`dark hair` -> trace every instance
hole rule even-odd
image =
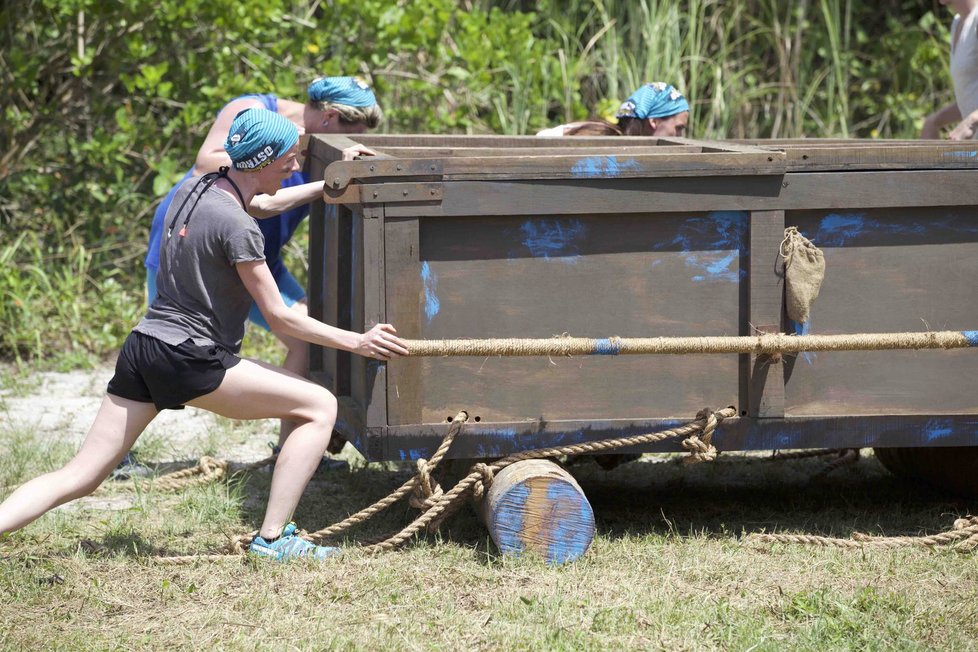
[[[619,136],[623,135],[623,131],[617,126],[603,120],[596,119],[577,124],[565,130],[564,135],[567,136]]]

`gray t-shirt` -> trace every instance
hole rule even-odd
[[[264,238],[254,219],[227,192],[211,187],[200,196],[205,182],[194,188],[200,178],[194,177],[182,184],[173,199],[164,221],[157,281],[157,295],[145,316],[133,330],[177,346],[188,339],[200,346],[219,345],[235,353],[239,351],[252,299],[234,267],[239,262],[264,260]],[[179,213],[169,238],[166,234],[174,217],[192,190],[194,194]],[[185,219],[198,195],[200,199],[192,213],[184,235],[180,235]]]

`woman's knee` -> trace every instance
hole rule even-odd
[[[294,420],[319,423],[327,426],[331,429],[335,422],[338,411],[338,402],[335,396],[325,388],[317,385],[309,387],[305,405],[300,408]]]
[[[97,490],[108,475],[108,471],[103,473],[102,469],[80,468],[70,463],[55,473],[62,476],[61,480],[70,501],[91,494]]]

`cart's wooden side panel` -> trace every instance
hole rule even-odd
[[[406,338],[512,337],[546,337],[563,334],[616,335],[739,335],[744,312],[748,215],[740,211],[697,214],[586,215],[540,219],[531,215],[512,218],[483,217],[419,219],[418,257],[409,261],[391,251],[393,233],[398,233],[398,247],[410,246],[413,226],[408,221],[388,228],[388,258],[399,261],[388,270],[388,317]],[[704,402],[738,404],[740,364],[736,356],[542,359],[491,358],[487,359],[436,358],[419,361],[399,360],[390,363],[390,414],[400,414],[397,423],[440,423],[463,407],[487,422],[533,419],[671,416],[697,410]]]
[[[807,325],[792,325],[796,331],[821,334],[939,330],[973,330],[978,322],[978,302],[975,297],[975,280],[978,276],[978,210],[972,207],[790,211],[786,218],[825,252],[826,276]],[[893,351],[803,354],[787,360],[788,416],[900,414],[978,414],[978,396],[971,381],[978,376],[978,359],[971,350],[933,352]]]
[[[827,275],[805,331],[815,333],[976,330],[978,314],[973,288],[978,269],[978,210],[971,200],[978,177],[969,146],[851,141],[756,142],[786,155],[787,172],[744,168],[705,177],[666,178],[651,167],[629,178],[606,166],[583,167],[580,175],[567,173],[569,159],[606,156],[611,146],[653,159],[669,147],[695,164],[696,150],[732,168],[737,154],[758,155],[753,149],[686,139],[540,139],[511,137],[363,136],[362,143],[382,150],[376,166],[334,167],[345,207],[314,213],[310,299],[310,314],[346,329],[361,330],[376,321],[391,321],[405,338],[548,337],[565,333],[582,336],[733,335],[792,328],[783,316],[777,249],[785,226],[796,226],[826,252]],[[454,457],[494,457],[532,448],[627,435],[675,425],[707,406],[737,405],[743,418],[724,421],[714,442],[724,450],[802,447],[957,446],[978,444],[978,397],[969,386],[978,369],[973,351],[841,353],[765,359],[748,356],[636,356],[565,358],[408,358],[382,365],[347,353],[313,349],[313,375],[341,396],[341,428],[370,459],[410,459],[430,455],[459,408],[473,416],[449,454]],[[506,157],[520,159],[524,151],[531,157],[554,157],[554,174],[533,176],[546,161],[510,170]],[[322,148],[311,147],[320,173],[349,140],[328,140]],[[677,450],[675,441],[655,450]]]

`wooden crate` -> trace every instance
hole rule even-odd
[[[972,296],[978,268],[978,155],[974,145],[913,141],[801,140],[717,142],[675,138],[552,138],[485,136],[355,136],[381,156],[338,162],[348,137],[316,135],[309,139],[309,166],[326,181],[326,203],[315,205],[311,226],[309,303],[312,316],[354,331],[379,320],[393,323],[402,337],[413,339],[576,336],[607,337],[746,335],[762,332],[848,333],[978,329],[978,303]],[[714,440],[720,450],[888,446],[978,445],[977,358],[973,350],[818,353],[786,358],[782,364],[746,355],[639,356],[564,358],[409,358],[381,364],[348,354],[313,347],[312,376],[341,397],[340,431],[371,460],[428,457],[447,429],[447,421],[463,408],[472,416],[451,454],[458,457],[495,457],[526,449],[640,433],[688,420],[702,407],[736,406],[742,417],[724,421]],[[804,330],[784,317],[778,250],[786,226],[795,226],[826,253],[826,280]],[[677,450],[672,442],[651,450]]]

